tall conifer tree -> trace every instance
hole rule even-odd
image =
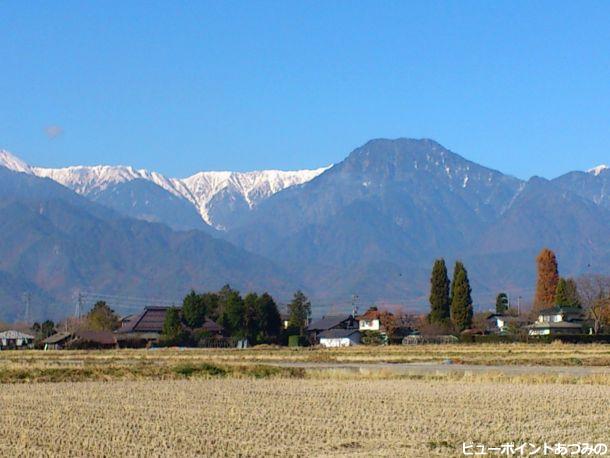
[[[439,324],[444,324],[448,322],[450,317],[450,301],[449,297],[450,289],[450,284],[444,259],[441,258],[436,260],[433,266],[431,277],[431,285],[429,301],[431,308],[428,319],[430,323]]]
[[[555,305],[562,307],[566,307],[570,306],[569,302],[570,302],[568,295],[567,286],[566,280],[564,278],[560,278],[557,284],[555,299]]]
[[[577,282],[572,278],[568,278],[566,281],[566,294],[568,301],[569,306],[574,307],[582,307],[581,303],[581,299],[578,290],[577,286]]]
[[[451,320],[456,329],[461,331],[472,326],[473,308],[471,293],[472,291],[469,282],[467,271],[462,262],[457,261],[455,265],[452,285],[451,286],[451,303],[450,312]]]
[[[508,310],[509,300],[508,302],[508,297],[506,293],[502,292],[497,295],[496,300],[496,313],[499,314],[503,314]]]

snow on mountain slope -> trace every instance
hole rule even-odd
[[[6,150],[0,149],[0,166],[6,167],[7,169],[19,172],[27,173],[31,174],[32,171],[29,165],[19,158],[15,156]]]
[[[226,171],[212,172],[201,172],[179,181],[188,191],[188,195],[183,195],[194,203],[205,221],[212,225],[209,211],[212,200],[220,193],[224,191],[234,192],[243,197],[249,208],[252,208],[261,201],[277,192],[289,187],[307,182],[311,180],[329,168],[330,166],[317,169],[291,171],[269,170],[246,172],[230,172]]]
[[[223,226],[214,222],[210,211],[215,197],[222,193],[241,196],[250,209],[266,198],[288,187],[307,182],[327,170],[330,166],[312,170],[283,171],[277,170],[269,170],[246,172],[217,171],[201,172],[183,179],[169,178],[156,172],[125,166],[73,166],[62,168],[53,168],[31,167],[19,158],[4,150],[0,150],[0,164],[12,170],[49,178],[83,195],[87,196],[102,192],[115,185],[139,179],[150,181],[176,196],[186,199],[194,205],[205,222],[218,228]]]
[[[598,166],[587,170],[587,172],[592,174],[596,176],[600,175],[600,174],[606,170],[609,170],[610,168],[608,165],[602,164]]]

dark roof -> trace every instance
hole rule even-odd
[[[318,320],[313,322],[308,326],[308,330],[313,331],[313,330],[317,331],[318,330],[322,331],[327,330],[334,328],[351,319],[352,319],[352,315],[346,314],[344,315],[336,315],[326,316]]]
[[[144,311],[130,320],[116,332],[118,333],[143,332],[154,332],[161,333],[162,331],[166,313],[170,307],[160,306],[151,306],[145,307]]]
[[[558,322],[536,322],[531,325],[527,326],[527,328],[535,329],[536,328],[547,328],[551,329],[556,328],[582,328],[584,323],[582,322],[571,322],[562,321]]]
[[[216,333],[221,332],[225,329],[223,327],[212,320],[207,318],[206,317],[204,324],[199,329],[210,332],[214,332]]]
[[[55,334],[50,336],[42,341],[42,343],[47,344],[56,344],[68,339],[72,336],[72,333],[66,332],[59,332]]]
[[[94,331],[83,330],[77,331],[74,334],[78,339],[84,341],[104,345],[113,345],[117,342],[115,337],[113,333],[109,331]]]
[[[320,333],[318,337],[321,338],[343,338],[348,337],[354,334],[360,332],[356,329],[331,329]]]
[[[539,315],[546,315],[567,314],[579,314],[583,313],[583,309],[579,307],[566,307],[556,306],[549,308],[543,309],[539,311]]]

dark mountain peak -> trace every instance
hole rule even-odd
[[[498,186],[508,188],[500,194],[512,193],[516,191],[521,181],[515,178],[473,162],[449,150],[434,140],[428,139],[399,138],[395,139],[375,139],[354,150],[347,159],[331,170],[329,175],[341,175],[344,180],[353,179],[357,182],[386,183],[420,183],[425,182],[446,188],[459,193],[480,194],[482,190]]]
[[[527,185],[530,186],[542,186],[551,184],[551,181],[543,177],[538,176],[534,175],[527,181]]]
[[[378,138],[370,140],[362,146],[357,148],[349,155],[348,159],[353,158],[369,158],[373,156],[381,156],[387,159],[394,158],[399,156],[420,159],[424,157],[443,157],[449,154],[457,156],[435,141],[430,139],[399,138],[395,139]]]

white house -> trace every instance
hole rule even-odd
[[[17,331],[13,330],[8,330],[0,333],[0,349],[15,349],[32,348],[34,341],[35,337],[34,336]]]
[[[509,333],[511,329],[511,325],[515,328],[519,328],[525,326],[527,323],[527,319],[524,317],[493,313],[489,315],[487,319],[488,325],[487,330],[494,333],[499,334],[505,334]]]
[[[330,329],[319,334],[319,344],[327,348],[342,347],[346,347],[356,345],[360,343],[360,332],[356,329]]]
[[[533,336],[537,335],[582,334],[588,332],[586,324],[584,321],[584,314],[581,308],[577,307],[558,307],[560,306],[541,310],[537,319],[533,324],[527,327],[529,335]]]
[[[381,331],[382,327],[380,318],[381,316],[381,312],[375,308],[371,308],[363,314],[357,317],[356,318],[359,324],[359,331]]]

